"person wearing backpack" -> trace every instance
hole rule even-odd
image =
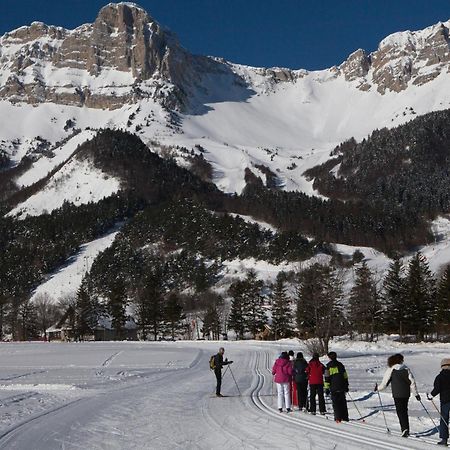
[[[409,368],[404,363],[404,357],[400,354],[390,355],[388,359],[388,368],[385,373],[382,381],[380,385],[375,385],[374,391],[381,391],[387,387],[390,383],[392,390],[392,394],[401,429],[402,437],[409,437],[409,430],[408,403],[412,391],[418,401],[422,400],[418,392],[415,380]]]
[[[316,414],[316,396],[318,396],[319,404],[319,410],[321,415],[325,415],[326,411],[324,395],[324,383],[323,378],[325,370],[325,366],[320,362],[318,353],[314,353],[312,358],[309,363],[305,370],[306,374],[307,372],[310,391],[310,400],[309,398],[310,413],[314,415]]]
[[[225,352],[225,348],[221,347],[216,355],[211,356],[210,361],[210,369],[214,371],[216,378],[217,383],[216,384],[216,397],[224,397],[221,393],[222,373],[222,367],[233,363],[233,361],[228,361],[228,359],[224,360],[223,356]]]
[[[334,418],[337,423],[344,421],[348,422],[349,420],[347,404],[346,398],[346,394],[349,390],[348,375],[344,366],[341,362],[337,360],[337,353],[332,351],[327,355],[330,360],[326,366],[325,375],[325,381],[324,385],[326,394],[331,396],[334,414]]]
[[[308,381],[308,377],[305,371],[308,365],[308,364],[304,357],[302,352],[298,352],[294,361],[294,380],[296,384],[297,391],[298,405],[300,411],[307,408],[307,395]]]
[[[437,444],[443,446],[448,446],[449,432],[450,400],[450,358],[446,358],[441,361],[441,372],[436,377],[434,381],[434,387],[430,394],[429,400],[438,395],[440,395],[440,412],[441,420],[440,418],[439,436],[441,440]]]
[[[291,411],[291,398],[290,385],[292,378],[293,372],[293,368],[292,363],[289,359],[289,356],[287,352],[282,352],[281,356],[276,360],[274,364],[272,369],[272,373],[274,376],[274,380],[277,386],[278,402],[278,406],[279,412],[283,412],[283,402],[289,414]]]

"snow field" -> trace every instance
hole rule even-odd
[[[353,405],[349,402],[350,424],[336,424],[331,420],[295,411],[290,415],[278,413],[272,391],[270,368],[281,350],[305,350],[297,340],[270,342],[247,341],[233,342],[182,341],[163,343],[138,342],[74,343],[11,343],[0,346],[0,389],[1,415],[0,448],[31,449],[167,449],[172,448],[195,449],[227,448],[234,449],[288,448],[311,449],[429,449],[437,437],[431,422],[415,398],[410,399],[411,433],[416,436],[406,440],[398,436],[399,430],[391,396],[387,391],[382,393],[386,416],[393,435],[386,435],[377,397],[370,393],[376,381],[380,381],[388,354],[401,351],[414,374],[422,397],[429,391],[443,356],[448,356],[450,344],[428,344],[404,345],[385,339],[377,343],[338,341],[332,345],[349,371],[351,393],[366,421],[363,425]],[[229,371],[224,375],[222,392],[230,397],[219,399],[214,396],[215,379],[208,367],[209,357],[222,345],[226,346],[225,356],[235,361],[231,368],[242,393],[240,398]],[[433,417],[437,417],[430,403],[424,400]]]

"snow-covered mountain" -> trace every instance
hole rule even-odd
[[[97,201],[120,190],[122,180],[103,173],[90,160],[77,155],[78,146],[94,137],[99,128],[125,129],[136,134],[154,151],[164,156],[170,155],[182,166],[190,167],[193,155],[200,155],[211,165],[213,182],[223,191],[241,193],[245,186],[246,168],[265,181],[269,173],[283,189],[317,195],[310,180],[303,175],[306,170],[328,160],[334,147],[353,136],[359,141],[377,128],[397,126],[427,112],[450,108],[450,21],[436,24],[423,30],[399,32],[385,38],[374,52],[356,51],[340,64],[322,71],[293,70],[281,68],[258,68],[235,64],[215,57],[193,55],[180,44],[175,36],[136,4],[124,2],[104,6],[94,22],[71,30],[36,22],[5,34],[0,40],[0,199],[19,193],[8,214],[17,216],[38,215],[60,207],[66,201],[79,205]],[[447,219],[439,219],[438,223],[448,223]],[[448,262],[441,256],[438,263]]]
[[[349,137],[362,138],[376,128],[398,125],[418,115],[450,106],[450,73],[449,22],[440,23],[420,31],[395,33],[382,41],[376,51],[368,55],[362,50],[355,51],[343,64],[325,70],[312,72],[277,68],[256,68],[234,64],[217,58],[192,55],[179,44],[176,38],[140,7],[130,2],[105,5],[93,24],[82,25],[74,30],[34,23],[5,34],[0,40],[0,111],[3,119],[0,125],[1,150],[10,158],[10,165],[17,165],[25,155],[32,156],[33,179],[46,176],[66,147],[57,144],[73,135],[73,129],[117,127],[135,131],[147,142],[191,148],[198,144],[207,150],[205,157],[214,167],[214,180],[222,190],[239,193],[244,186],[244,169],[249,166],[258,175],[265,177],[255,165],[265,165],[278,175],[285,189],[315,193],[302,175],[305,169],[324,161],[333,147]],[[36,150],[36,136],[49,141],[50,156]],[[16,181],[24,187],[29,177],[26,169]]]

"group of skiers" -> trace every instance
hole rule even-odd
[[[344,365],[337,358],[336,352],[331,351],[327,354],[329,361],[325,366],[319,359],[319,354],[314,353],[311,360],[307,362],[302,352],[298,352],[295,358],[292,350],[288,352],[282,352],[273,365],[272,372],[277,388],[277,402],[278,410],[283,413],[283,406],[288,413],[292,411],[291,398],[291,386],[295,384],[299,410],[303,410],[315,415],[317,408],[316,398],[318,399],[319,413],[324,416],[326,412],[325,396],[331,396],[335,422],[349,422],[346,395],[349,391],[349,381],[347,372]],[[390,384],[401,431],[403,437],[408,437],[410,432],[408,410],[409,399],[412,393],[427,412],[417,388],[415,380],[411,371],[404,363],[404,357],[400,354],[394,354],[388,358],[387,363],[388,367],[380,384],[375,385],[373,392],[378,394]],[[450,393],[450,358],[446,358],[441,361],[441,372],[435,377],[433,390],[427,396],[439,412],[440,418],[439,434],[440,438],[438,445],[447,446],[449,437]],[[216,389],[216,396],[222,397],[221,391],[222,368],[234,362],[223,358],[225,350],[222,346],[216,355],[211,356],[210,367],[214,372],[217,380]],[[438,394],[440,398],[440,412],[436,407],[433,400]]]
[[[344,365],[337,358],[337,353],[332,351],[327,354],[329,361],[326,365],[322,364],[317,353],[313,354],[312,358],[308,363],[301,352],[297,352],[296,359],[292,350],[288,352],[282,352],[273,365],[272,372],[277,388],[278,410],[283,413],[283,405],[287,412],[291,412],[291,383],[295,383],[299,410],[308,411],[312,414],[316,415],[316,396],[318,400],[320,414],[326,415],[326,407],[324,394],[331,397],[335,421],[339,423],[343,421],[349,421],[346,396],[349,391],[348,375]],[[416,399],[421,402],[422,406],[426,409],[418,392],[415,380],[411,371],[404,363],[404,356],[396,353],[388,358],[388,367],[380,384],[375,385],[374,392],[379,392],[391,384],[392,394],[403,437],[408,437],[410,432],[408,410],[408,403],[412,392]],[[447,446],[449,437],[450,393],[450,357],[441,361],[441,371],[434,381],[434,387],[428,397],[431,402],[435,396],[440,395],[440,425],[439,429],[440,439],[438,445]],[[310,394],[307,398],[308,386]]]
[[[315,415],[317,408],[316,398],[318,399],[319,414],[326,415],[325,395],[331,395],[335,422],[348,421],[348,410],[345,395],[349,388],[348,377],[345,367],[337,358],[337,354],[333,352],[328,353],[329,361],[326,366],[319,361],[319,354],[315,353],[309,363],[299,351],[294,359],[294,351],[289,352],[282,352],[280,356],[275,362],[272,369],[274,380],[277,386],[278,404],[279,411],[283,413],[283,405],[287,412],[291,412],[291,382],[295,382],[296,386],[299,410],[305,410]],[[310,395],[307,397],[308,387]]]

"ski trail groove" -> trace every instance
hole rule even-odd
[[[261,354],[262,353],[258,352],[255,365],[255,370],[258,380],[256,386],[251,393],[251,397],[253,405],[260,410],[278,420],[301,426],[314,432],[320,432],[335,438],[337,437],[344,438],[348,442],[350,442],[367,445],[374,449],[397,450],[405,450],[405,444],[411,449],[420,447],[410,446],[414,443],[409,441],[403,445],[395,443],[388,442],[380,436],[375,438],[354,434],[349,431],[338,428],[343,425],[336,425],[331,421],[325,425],[319,423],[313,422],[312,417],[308,420],[298,417],[283,415],[273,410],[263,399],[260,394],[265,384],[265,377],[260,368]],[[263,364],[264,363],[266,371],[269,370],[269,353],[265,352]],[[420,444],[427,444],[421,439]],[[350,427],[355,425],[351,423]],[[415,439],[415,443],[419,444]]]

